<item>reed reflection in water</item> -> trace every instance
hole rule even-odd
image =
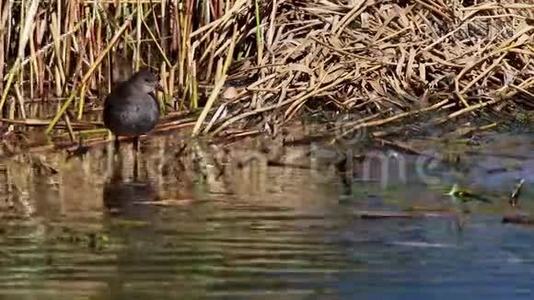
[[[400,198],[435,207],[447,208],[448,198],[421,185],[405,186],[396,190],[384,190],[380,183],[355,182],[353,195],[340,195],[345,189],[332,168],[309,169],[267,166],[258,151],[241,148],[224,149],[170,135],[144,141],[136,166],[134,154],[126,144],[114,158],[112,146],[92,149],[86,156],[67,159],[62,153],[28,154],[4,161],[1,186],[5,190],[0,217],[3,225],[0,231],[0,295],[7,297],[68,298],[128,299],[146,297],[165,299],[210,297],[236,299],[284,299],[377,297],[384,294],[402,297],[415,297],[414,290],[430,297],[437,294],[446,295],[452,286],[465,286],[466,282],[480,285],[500,296],[498,287],[483,285],[488,282],[499,282],[520,290],[528,289],[534,256],[530,252],[532,232],[516,227],[503,227],[494,215],[474,215],[461,231],[452,218],[365,220],[354,217],[363,209],[400,209]],[[305,161],[302,149],[292,149],[290,154]],[[500,271],[519,275],[513,277],[499,276]],[[241,163],[249,157],[259,157],[249,163]],[[435,281],[436,275],[443,284]]]

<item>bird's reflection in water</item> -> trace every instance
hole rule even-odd
[[[157,187],[146,176],[138,177],[138,172],[131,169],[132,165],[137,169],[138,156],[134,154],[132,163],[131,152],[112,154],[108,166],[110,171],[102,191],[104,205],[107,211],[108,230],[110,239],[123,249],[115,256],[115,269],[116,275],[109,277],[107,292],[110,299],[114,299],[130,290],[132,286],[142,278],[149,280],[153,274],[146,275],[146,266],[152,267],[152,262],[161,246],[158,241],[159,237],[157,233],[158,213],[157,207],[153,203],[159,199]]]
[[[134,154],[133,161],[133,176],[123,176],[124,163],[125,157],[118,152],[117,159],[111,165],[112,169],[111,176],[105,183],[103,189],[103,201],[111,216],[118,216],[130,219],[138,219],[145,220],[151,216],[154,208],[151,204],[158,200],[158,192],[155,186],[149,180],[138,175],[138,155]]]
[[[144,219],[149,214],[151,214],[151,202],[157,201],[158,197],[157,192],[151,183],[147,181],[134,181],[130,182],[126,181],[122,181],[110,180],[104,184],[103,195],[104,205],[112,216],[121,216],[138,219],[139,218]]]

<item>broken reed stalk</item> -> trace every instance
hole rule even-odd
[[[227,78],[227,73],[233,58],[234,54],[234,50],[237,37],[237,30],[234,30],[234,34],[231,41],[221,72],[221,74],[217,76],[217,80],[215,86],[211,92],[206,104],[197,120],[194,128],[192,134],[194,136],[198,135],[202,124],[206,118],[219,94]]]

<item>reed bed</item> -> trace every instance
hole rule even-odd
[[[452,124],[455,130],[461,117],[474,117],[478,121],[482,112],[491,114],[486,126],[497,120],[503,120],[532,107],[534,77],[532,16],[534,12],[534,2],[518,1],[499,2],[449,1],[279,1],[270,13],[271,19],[264,20],[265,44],[264,56],[259,61],[260,68],[255,68],[253,59],[249,67],[237,68],[232,75],[258,78],[233,100],[222,103],[235,114],[222,119],[212,130],[217,133],[241,120],[247,120],[254,116],[262,116],[264,121],[282,124],[309,110],[345,112],[346,122],[334,117],[334,124],[345,129],[333,131],[340,137],[358,130],[390,124],[399,125],[399,121],[411,119],[415,116],[428,115],[430,119],[429,125]]]
[[[160,73],[165,91],[161,97],[161,106],[166,115],[160,127],[168,130],[185,125],[180,120],[187,111],[194,120],[189,122],[193,135],[206,134],[230,136],[247,132],[276,134],[293,121],[317,114],[339,114],[328,120],[343,131],[324,127],[324,133],[339,138],[356,131],[391,125],[402,127],[416,118],[427,117],[426,121],[433,126],[450,124],[456,129],[460,118],[479,120],[488,115],[486,126],[530,109],[534,100],[533,27],[534,1],[382,0],[290,0],[254,1],[250,0],[126,1],[2,1],[0,24],[0,78],[2,132],[5,137],[32,127],[44,128],[53,140],[78,141],[80,137],[104,138],[99,116],[102,100],[114,83],[142,65],[149,65]]]

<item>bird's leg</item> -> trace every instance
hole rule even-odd
[[[136,154],[137,154],[137,151],[138,153],[140,149],[139,148],[139,137],[137,136],[135,137],[134,138],[133,143],[133,147]]]
[[[133,180],[136,181],[138,180],[139,168],[138,158],[137,151],[134,154],[133,174]]]
[[[137,181],[138,179],[138,170],[139,166],[138,162],[139,154],[138,156],[139,150],[139,138],[140,137],[136,136],[133,141],[134,158],[133,173],[134,181]]]
[[[114,142],[114,153],[117,154],[118,154],[120,147],[120,143],[119,138],[116,134]]]
[[[118,160],[117,162],[113,164],[113,168],[111,178],[112,181],[122,181],[123,160],[123,157],[119,155],[117,159]]]

